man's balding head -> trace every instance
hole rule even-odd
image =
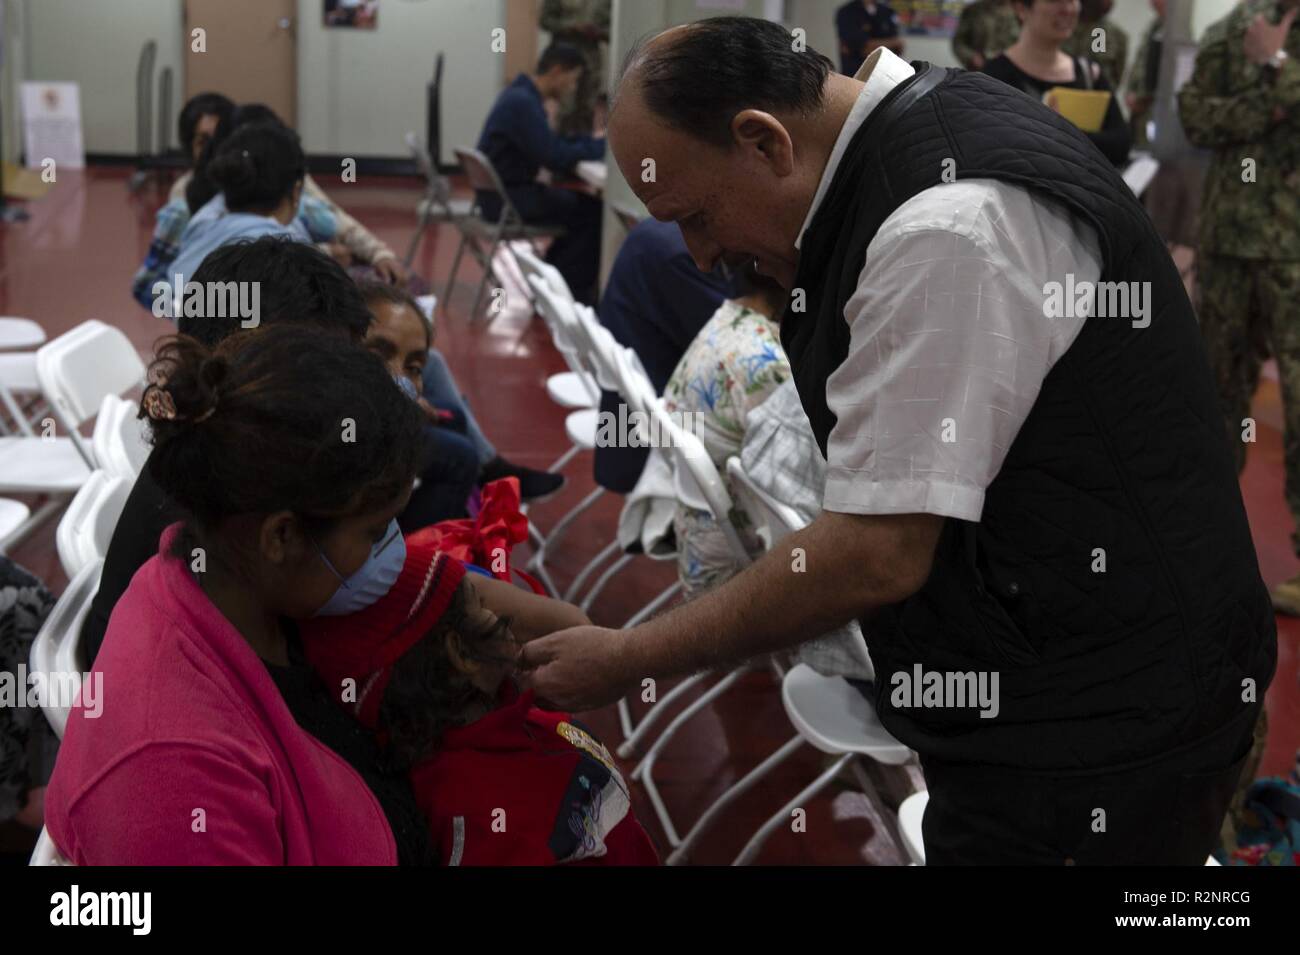
[[[753,260],[761,272],[789,286],[797,271],[798,255],[795,243],[835,140],[861,84],[834,73],[828,59],[810,50],[796,52],[795,38],[780,25],[758,19],[725,17],[705,20],[670,29],[637,46],[629,55],[611,109],[608,130],[610,147],[624,177],[655,219],[676,222],[698,267],[709,272],[721,259],[736,267]]]
[[[740,17],[718,17],[671,28],[634,47],[627,58],[611,112],[616,112],[625,93],[635,95],[662,124],[724,148],[732,143],[731,123],[736,114],[749,108],[780,116],[788,114],[812,117],[822,108],[825,82],[835,69],[829,59],[808,48],[796,53],[794,37],[783,26],[766,20]]]

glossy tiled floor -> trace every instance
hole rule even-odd
[[[92,316],[121,327],[144,353],[170,327],[138,306],[129,296],[129,280],[146,250],[161,192],[128,195],[126,169],[100,168],[80,173],[62,172],[51,194],[30,206],[32,220],[19,226],[0,226],[0,313],[39,319],[52,337]],[[562,413],[544,398],[545,377],[564,368],[540,322],[511,312],[489,323],[469,323],[467,313],[480,273],[472,264],[464,265],[449,308],[439,313],[437,339],[487,432],[507,458],[544,467],[566,450]],[[665,752],[655,768],[661,791],[679,829],[685,829],[720,791],[792,736],[772,677],[756,671],[694,721]],[[759,860],[771,864],[897,863],[897,852],[878,826],[865,798],[846,787],[834,786],[807,806],[807,832],[776,831]],[[1280,414],[1276,384],[1266,381],[1256,401],[1260,435],[1242,482],[1266,580],[1271,585],[1298,570],[1288,542],[1289,520],[1282,498]],[[806,748],[734,808],[693,856],[697,863],[721,863],[731,860],[758,826],[823,769],[823,756]],[[335,198],[402,254],[411,236],[419,190],[413,179],[366,180],[327,187]],[[1300,621],[1280,619],[1279,670],[1267,699],[1272,728],[1263,774],[1285,772],[1300,744],[1300,695],[1297,686]],[[617,578],[591,611],[597,623],[616,626],[673,580],[674,566],[641,560]],[[620,501],[608,495],[577,524],[552,566],[561,587],[613,536]],[[60,592],[66,583],[54,551],[52,522],[14,552],[13,557]],[[568,467],[572,478],[564,492],[534,509],[534,519],[545,529],[592,488],[589,457],[580,457]],[[452,231],[430,230],[414,265],[441,292],[456,248]],[[620,739],[613,710],[589,714],[585,720],[613,747]],[[650,806],[638,786],[638,815],[667,851]]]

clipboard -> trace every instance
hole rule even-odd
[[[1050,105],[1051,100],[1055,99],[1057,111],[1084,132],[1096,133],[1101,131],[1112,96],[1112,92],[1095,90],[1081,90],[1058,86],[1048,89],[1043,96],[1043,103]]]

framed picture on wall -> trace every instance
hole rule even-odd
[[[323,0],[324,25],[328,28],[349,28],[375,30],[377,25],[377,10],[380,0]]]

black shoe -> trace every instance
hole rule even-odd
[[[564,475],[529,468],[511,463],[498,456],[483,466],[479,476],[480,484],[484,484],[507,477],[516,477],[520,484],[521,498],[526,501],[537,501],[553,495],[561,489],[567,481]]]

